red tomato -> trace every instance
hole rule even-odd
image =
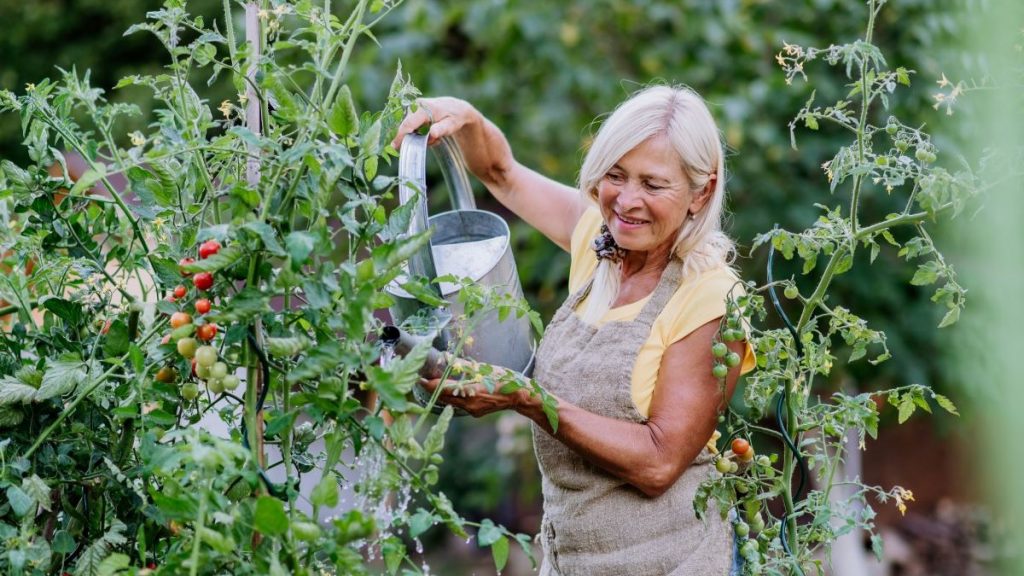
[[[192,273],[187,271],[183,269],[183,267],[196,261],[190,257],[184,257],[179,262],[180,272],[181,276],[186,277],[191,275]]]
[[[199,255],[200,259],[205,259],[217,253],[221,249],[221,244],[215,240],[209,240],[202,243],[199,247]]]
[[[749,449],[750,451],[750,445],[748,441],[741,438],[737,438],[732,441],[731,446],[732,452],[738,456],[745,455]]]
[[[172,329],[176,329],[188,324],[192,322],[191,316],[187,313],[178,311],[172,314],[170,320],[170,324]]]
[[[205,298],[200,298],[195,303],[195,311],[199,314],[205,314],[209,312],[211,308],[211,304],[210,300]]]
[[[208,272],[197,273],[193,278],[193,282],[196,288],[203,290],[207,290],[212,287],[214,282],[212,274]]]
[[[179,299],[184,297],[187,293],[187,288],[183,285],[179,285],[174,288],[173,293],[174,297]]]
[[[197,328],[196,335],[199,340],[206,341],[210,341],[216,336],[218,329],[216,325],[208,323],[202,325]]]

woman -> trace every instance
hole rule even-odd
[[[736,278],[728,266],[734,246],[721,230],[724,195],[724,164],[718,130],[702,99],[689,89],[659,86],[643,90],[624,102],[603,124],[584,160],[577,189],[557,183],[517,163],[502,132],[466,102],[451,98],[427,99],[400,125],[394,146],[408,133],[429,122],[429,142],[452,135],[460,145],[470,169],[499,201],[571,254],[570,296],[557,312],[538,347],[534,378],[558,399],[558,431],[553,435],[537,399],[524,393],[505,395],[480,389],[470,396],[446,396],[444,400],[477,416],[499,410],[514,410],[534,421],[535,448],[543,478],[544,511],[542,575],[604,575],[727,574],[733,558],[730,526],[713,513],[704,521],[697,520],[692,507],[696,487],[712,473],[711,455],[704,449],[740,373],[753,367],[753,356],[742,341],[729,344],[745,361],[727,374],[725,392],[712,374],[711,346]]]

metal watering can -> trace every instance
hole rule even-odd
[[[450,274],[459,277],[467,277],[475,283],[519,299],[523,294],[511,248],[509,227],[502,218],[488,211],[477,210],[462,153],[454,139],[445,137],[434,149],[447,185],[453,210],[428,217],[426,175],[427,135],[410,134],[403,140],[399,161],[399,198],[402,205],[415,200],[408,231],[410,236],[434,228],[430,243],[408,259],[409,273],[433,279]],[[487,310],[475,318],[461,355],[475,360],[508,368],[527,375],[532,371],[536,345],[528,318],[511,314],[499,322],[497,310]],[[427,319],[428,331],[419,335],[432,338],[435,346],[443,350],[450,344],[454,334],[466,327],[448,323],[453,318],[458,319],[463,313],[463,306],[458,300],[459,286],[444,282],[433,284],[441,298],[448,302],[448,309],[436,309],[421,302],[393,283],[386,290],[396,300],[390,311],[396,325],[416,315]]]

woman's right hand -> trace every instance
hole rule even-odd
[[[481,122],[484,118],[474,107],[464,100],[451,97],[417,99],[417,109],[406,116],[399,126],[392,145],[395,149],[399,149],[406,135],[425,127],[429,128],[428,139],[428,145],[433,145],[441,138],[447,136],[455,136],[460,130],[468,125]]]
[[[392,144],[398,150],[407,135],[429,125],[428,145],[434,145],[440,138],[453,137],[460,148],[468,170],[483,183],[496,199],[564,249],[568,250],[573,229],[585,207],[582,199],[575,189],[549,179],[519,164],[515,159],[509,144],[502,131],[466,101],[450,97],[417,99],[417,110],[409,114],[400,124]]]

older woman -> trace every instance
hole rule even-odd
[[[724,392],[713,374],[712,341],[726,308],[726,296],[737,280],[729,266],[734,244],[721,230],[724,199],[724,160],[718,130],[703,100],[689,89],[659,86],[642,90],[622,104],[603,124],[584,160],[577,190],[551,180],[517,163],[502,132],[465,101],[449,98],[426,99],[401,123],[395,145],[407,134],[430,121],[429,141],[452,135],[460,144],[469,168],[503,204],[572,255],[568,298],[550,323],[537,352],[534,377],[558,399],[558,431],[553,434],[537,400],[524,393],[506,395],[479,390],[473,397],[446,397],[446,401],[477,415],[513,409],[533,421],[536,453],[543,478],[542,575],[726,575],[733,560],[730,527],[714,513],[704,521],[696,520],[692,503],[697,486],[712,473],[711,456],[705,448],[740,373],[753,367],[753,355],[742,341],[729,344],[744,360],[728,373]]]

